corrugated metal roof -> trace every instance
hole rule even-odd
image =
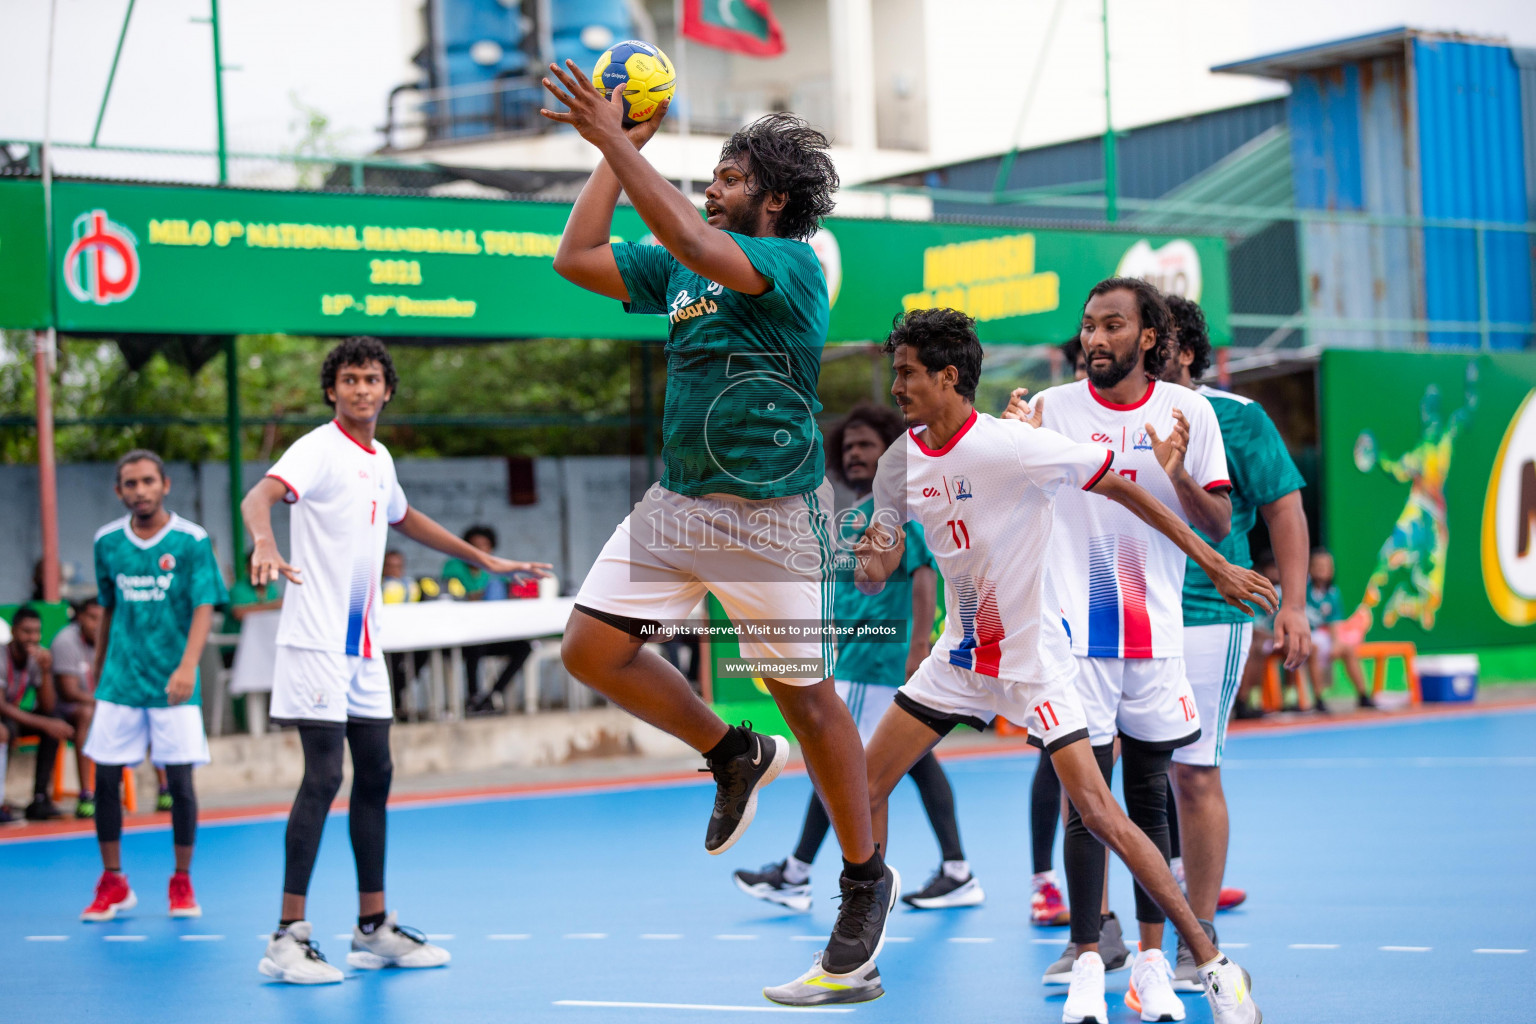
[[[1251,206],[1267,208],[1290,208],[1294,202],[1290,133],[1286,125],[1275,125],[1160,198],[1191,203]],[[1245,238],[1266,228],[1273,220],[1202,213],[1200,220],[1202,228],[1237,238]],[[1127,222],[1146,229],[1186,224],[1190,218],[1188,214],[1158,210],[1138,213]]]
[[[1375,59],[1380,57],[1401,56],[1409,40],[1425,39],[1481,43],[1501,43],[1505,40],[1466,34],[1430,31],[1406,26],[1400,26],[1375,32],[1251,58],[1212,67],[1213,73],[1232,73],[1286,79],[1294,78],[1299,72],[1338,67],[1344,64]]]
[[[1413,45],[1423,215],[1432,218],[1460,218],[1523,224],[1528,218],[1520,75],[1509,48],[1419,39]],[[1484,301],[1486,318],[1492,322],[1527,323],[1532,321],[1531,237],[1522,233],[1484,231],[1482,260],[1487,280],[1479,296],[1477,233],[1462,229],[1432,228],[1424,230],[1426,311],[1431,320],[1476,321]],[[1528,339],[1516,334],[1494,333],[1489,340],[1494,347],[1523,347]],[[1464,334],[1430,335],[1431,344],[1464,345],[1470,341]]]

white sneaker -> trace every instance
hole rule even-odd
[[[1108,1016],[1105,994],[1105,974],[1103,961],[1097,952],[1085,952],[1073,962],[1071,981],[1063,1011],[1063,1024],[1107,1024]]]
[[[1199,974],[1205,985],[1206,996],[1212,1010],[1214,1024],[1262,1024],[1263,1016],[1252,997],[1245,971],[1221,954],[1215,961],[1198,967]]]
[[[1125,1001],[1129,1008],[1140,1012],[1141,1020],[1145,1022],[1171,1022],[1185,1020],[1185,1008],[1171,986],[1172,968],[1160,949],[1148,949],[1139,954],[1132,969]]]
[[[338,983],[344,980],[344,973],[338,968],[328,963],[315,943],[311,942],[312,926],[308,921],[297,921],[272,936],[268,943],[266,954],[258,966],[262,974],[291,984],[319,984]]]
[[[387,967],[416,968],[438,967],[448,963],[452,956],[446,949],[429,943],[423,934],[415,929],[396,925],[396,912],[389,912],[384,923],[369,934],[364,934],[358,926],[354,927],[351,951],[347,956],[348,965],[360,969],[379,969]]]

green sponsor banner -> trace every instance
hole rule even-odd
[[[45,248],[43,191],[40,184],[33,182],[0,182],[0,327],[19,329],[41,328],[48,325],[47,264]]]
[[[835,294],[830,331],[835,340],[883,339],[895,314],[910,308],[950,306],[976,317],[983,342],[1053,343],[1077,333],[1082,305],[1092,285],[1115,275],[1142,277],[1200,303],[1207,315],[1213,342],[1223,346],[1231,341],[1227,326],[1230,304],[1225,241],[1219,238],[987,227],[921,222],[832,220],[816,244]],[[840,271],[830,269],[824,234],[831,233],[840,252]]]
[[[1324,353],[1322,364],[1325,523],[1345,610],[1370,621],[1369,640],[1409,640],[1425,651],[1463,650],[1494,645],[1536,643],[1536,353],[1473,355],[1334,351]]]
[[[369,334],[493,338],[542,337],[664,338],[664,317],[626,315],[619,303],[581,290],[552,273],[552,260],[570,208],[567,204],[63,182],[55,185],[53,205],[54,265],[58,327],[73,332]],[[1225,242],[1214,238],[948,225],[925,222],[834,219],[812,240],[834,300],[829,341],[880,340],[904,307],[951,305],[975,316],[986,342],[1054,343],[1074,332],[1083,298],[1094,282],[1116,273],[1143,276],[1203,304],[1217,343],[1225,343],[1229,307]],[[39,185],[21,181],[0,186],[0,326],[38,326],[47,317]],[[635,211],[622,207],[613,219],[613,238],[634,241],[648,237]]]

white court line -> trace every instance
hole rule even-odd
[[[958,936],[948,938],[947,942],[966,944],[978,944],[991,943],[995,939],[988,937],[973,937]]]
[[[487,935],[487,939],[495,941],[502,941],[525,940],[531,938],[530,934],[499,933]]]
[[[681,940],[684,936],[679,933],[646,933],[639,936],[643,940]]]
[[[791,941],[799,941],[822,942],[826,941],[826,937],[818,935],[797,935],[791,937]]]
[[[353,937],[351,932],[346,933],[337,933],[333,935],[334,939],[339,941],[344,940],[349,940]]]
[[[1054,946],[1062,944],[1060,938],[1035,938],[1030,940],[1031,944],[1037,945]]]
[[[1287,948],[1299,950],[1330,950],[1339,948],[1339,944],[1319,943],[1292,943]]]
[[[30,935],[25,937],[25,940],[31,942],[61,942],[68,941],[69,936],[65,935]]]
[[[589,940],[594,940],[607,939],[608,933],[567,933],[562,937],[566,939]]]
[[[905,943],[914,941],[912,937],[886,936],[885,941],[887,943]]]
[[[1528,949],[1518,948],[1477,948],[1472,951],[1477,954],[1523,954],[1528,952]]]
[[[454,940],[456,936],[450,933],[425,933],[428,940],[433,941],[450,941]]]
[[[130,942],[145,941],[146,935],[140,935],[120,934],[118,935],[109,935],[103,936],[103,940],[111,942]]]
[[[1245,942],[1234,942],[1232,943],[1223,943],[1221,944],[1223,948],[1234,949],[1245,949],[1249,948],[1250,944]]]
[[[221,941],[226,937],[219,934],[184,934],[180,936],[180,940],[186,942],[198,942]]]
[[[755,934],[718,934],[713,937],[721,941],[749,941],[758,939],[760,937]]]
[[[552,1005],[570,1007],[663,1009],[674,1010],[689,1010],[723,1012],[780,1012],[801,1014],[806,1013],[853,1013],[851,1008],[722,1005],[716,1004],[693,1004],[625,1001],[563,1000],[556,1000]]]
[[[1432,947],[1418,946],[1382,945],[1378,947],[1380,951],[1397,952],[1428,952],[1432,951]]]

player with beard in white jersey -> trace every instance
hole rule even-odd
[[[1051,566],[1069,628],[1092,745],[1107,782],[1112,776],[1117,732],[1124,761],[1123,790],[1128,813],[1167,858],[1170,852],[1167,800],[1172,752],[1200,738],[1202,723],[1183,660],[1182,591],[1187,560],[1179,548],[1124,509],[1085,493],[1074,493],[1057,502]],[[1032,421],[1076,441],[1106,445],[1115,453],[1115,472],[1145,489],[1213,543],[1227,536],[1231,520],[1230,483],[1219,424],[1207,398],[1191,390],[1157,382],[1172,350],[1170,313],[1159,291],[1140,278],[1110,278],[1091,289],[1081,318],[1080,337],[1088,362],[1088,378],[1047,390],[1033,400]],[[1084,945],[1116,922],[1100,913],[1104,892],[1105,851],[1073,810],[1069,814],[1064,854],[1071,911],[1071,943],[1043,977],[1046,984],[1073,984]],[[1172,967],[1161,951],[1165,914],[1140,885],[1135,894],[1141,951],[1133,962],[1126,1001],[1145,1021],[1182,1020],[1184,1011],[1172,987]],[[1028,415],[1017,394],[1008,415]]]
[[[1046,554],[1054,547],[1053,510],[1060,497],[1082,490],[1109,498],[1170,539],[1210,574],[1226,600],[1272,608],[1277,598],[1266,579],[1228,564],[1162,503],[1111,470],[1117,456],[1102,445],[1075,443],[1051,431],[979,414],[973,404],[983,355],[973,319],[951,309],[913,310],[898,320],[885,345],[896,369],[892,392],[912,429],[883,454],[875,477],[872,521],[856,548],[855,582],[863,592],[877,593],[903,562],[906,522],[920,522],[945,583],[948,614],[943,636],[895,698],[866,749],[874,836],[883,845],[887,830],[887,799],[901,777],[958,723],[982,727],[997,714],[1027,725],[1053,762],[1064,788],[1092,831],[1116,850],[1195,950],[1216,1024],[1254,1024],[1262,1020],[1243,973],[1206,938],[1156,847],[1117,807],[1089,748],[1087,722],[1072,680],[1076,667]],[[1064,1022],[1108,1021],[1095,937],[1075,969],[1082,977],[1063,1010]],[[814,969],[770,998],[790,997],[803,1006],[828,980]],[[877,988],[878,971],[853,983]],[[820,1001],[846,1001],[847,996],[829,991]]]

